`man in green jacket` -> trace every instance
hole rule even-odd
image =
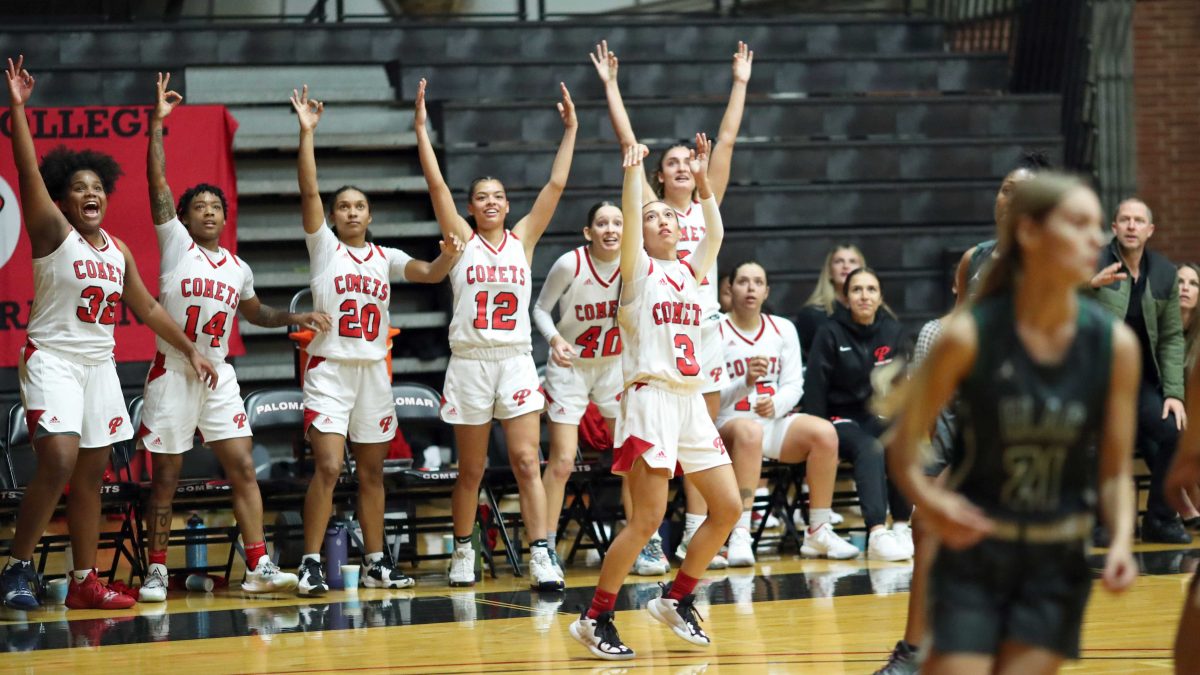
[[[1142,383],[1139,391],[1137,441],[1151,470],[1151,483],[1146,516],[1143,520],[1141,532],[1142,542],[1187,544],[1192,540],[1163,494],[1163,481],[1174,454],[1178,433],[1188,425],[1184,408],[1184,341],[1175,266],[1164,256],[1145,248],[1155,229],[1150,208],[1141,199],[1129,198],[1120,204],[1112,226],[1115,238],[1101,253],[1098,273],[1091,282],[1095,298],[1115,316],[1123,320],[1139,337],[1143,360]]]

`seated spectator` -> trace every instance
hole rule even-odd
[[[754,491],[761,478],[763,456],[785,463],[807,462],[807,478],[810,489],[810,526],[806,529],[801,554],[841,559],[856,557],[859,550],[832,531],[832,499],[838,463],[838,437],[832,424],[823,418],[792,412],[803,392],[804,380],[800,346],[795,327],[787,319],[763,312],[763,304],[770,292],[765,269],[757,262],[745,262],[732,268],[731,304],[727,317],[719,324],[728,380],[721,392],[721,408],[716,425],[730,453],[743,505],[743,514],[729,537],[727,562],[731,567],[750,566],[755,562],[750,530]]]
[[[833,314],[836,306],[846,307],[846,299],[842,292],[844,282],[848,274],[855,269],[864,268],[868,265],[861,251],[854,244],[844,243],[836,245],[827,255],[813,291],[798,314],[795,322],[803,352],[807,354],[811,351],[814,338],[818,330]]]
[[[1197,305],[1197,300],[1200,295],[1200,265],[1192,263],[1185,263],[1178,266],[1177,277],[1179,287],[1181,319],[1185,338],[1185,356],[1184,363],[1185,373],[1190,371],[1197,361],[1197,349],[1200,344],[1200,323],[1194,311]]]
[[[837,305],[831,319],[818,331],[808,358],[803,408],[809,413],[832,420],[837,433],[839,456],[853,463],[854,477],[865,523],[869,532],[867,552],[869,557],[880,560],[895,561],[911,558],[913,551],[912,536],[908,524],[913,509],[900,492],[889,486],[885,468],[884,451],[879,439],[885,430],[884,421],[870,411],[870,402],[875,392],[874,375],[879,367],[891,363],[901,352],[903,330],[899,322],[887,313],[879,311],[884,307],[881,288],[877,275],[869,269],[860,267],[847,275],[842,289],[848,306]],[[892,511],[893,527],[887,530],[886,519],[889,504]]]

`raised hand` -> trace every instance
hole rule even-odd
[[[649,154],[648,148],[644,145],[640,144],[636,144],[629,147],[624,154],[623,164],[623,168],[640,167],[644,158]]]
[[[1128,279],[1128,274],[1124,272],[1119,272],[1122,262],[1116,262],[1103,269],[1094,276],[1090,283],[1092,288],[1100,288],[1116,282]]]
[[[751,76],[753,58],[754,54],[746,43],[739,41],[737,52],[734,53],[732,66],[733,78],[734,82],[747,83]]]
[[[427,114],[425,99],[425,94],[427,82],[423,77],[419,82],[415,104],[414,119],[414,126],[418,129],[422,129],[426,126]]]
[[[299,92],[294,89],[290,99],[293,106],[296,111],[300,126],[302,131],[314,131],[323,112],[323,102],[309,98],[307,85],[305,84]]]
[[[696,133],[695,146],[690,152],[689,159],[689,168],[698,183],[707,178],[708,169],[712,148],[712,143],[705,133]]]
[[[608,50],[607,41],[602,39],[602,42],[596,46],[595,51],[589,54],[590,57],[597,71],[600,80],[606,84],[616,81],[619,63],[616,54]]]
[[[576,128],[578,125],[575,108],[565,83],[560,83],[560,87],[562,96],[562,100],[557,104],[557,108],[564,125],[567,128]]]
[[[159,72],[156,88],[157,96],[155,109],[153,113],[154,118],[161,120],[166,118],[173,110],[175,107],[183,101],[183,97],[176,91],[168,89],[170,77],[170,73],[165,73]]]
[[[451,233],[448,238],[449,242],[440,239],[439,244],[440,250],[442,255],[447,256],[456,257],[460,256],[465,249],[465,243],[457,234]]]
[[[14,107],[25,105],[30,98],[34,87],[35,81],[31,74],[23,68],[24,59],[23,55],[19,55],[17,62],[14,64],[13,60],[9,57],[6,74],[10,96],[10,105]]]

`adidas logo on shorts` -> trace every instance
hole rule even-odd
[[[325,417],[322,422],[323,424],[327,424],[331,423],[331,419],[327,417]]]
[[[655,456],[658,458],[666,458],[666,455],[664,451],[660,449],[656,454]]]
[[[52,416],[52,417],[49,421],[50,424],[56,424],[60,422],[56,416]]]
[[[161,447],[162,443],[161,438],[157,437],[152,441],[151,445],[157,447]]]

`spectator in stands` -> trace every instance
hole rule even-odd
[[[1155,231],[1151,209],[1143,200],[1133,197],[1120,202],[1112,227],[1114,239],[1102,252],[1097,273],[1091,281],[1092,294],[1105,308],[1132,328],[1140,342],[1143,362],[1142,379],[1138,400],[1137,447],[1142,450],[1151,472],[1151,485],[1141,529],[1141,541],[1175,544],[1189,543],[1191,538],[1164,496],[1163,482],[1175,451],[1178,434],[1188,424],[1184,407],[1184,374],[1185,344],[1181,321],[1180,294],[1174,265],[1164,256],[1148,249],[1146,244]]]
[[[1178,266],[1177,277],[1179,287],[1181,322],[1183,329],[1185,341],[1185,348],[1184,371],[1189,373],[1197,361],[1198,353],[1200,349],[1200,322],[1197,318],[1195,310],[1200,292],[1200,265],[1193,263],[1185,263]]]
[[[837,306],[847,307],[847,301],[842,292],[845,280],[851,271],[868,266],[864,256],[856,245],[849,243],[840,243],[830,250],[825,259],[813,291],[798,314],[796,324],[803,353],[807,354],[811,352],[814,339],[819,329],[832,317]]]
[[[870,402],[875,392],[876,371],[900,356],[903,343],[902,325],[886,312],[881,312],[883,297],[878,277],[870,268],[859,268],[846,275],[842,290],[849,306],[836,305],[832,318],[819,329],[808,357],[804,398],[805,412],[832,420],[837,431],[839,456],[854,463],[854,475],[865,523],[869,531],[867,553],[870,558],[889,561],[907,560],[913,553],[912,535],[908,525],[912,507],[898,490],[889,489],[882,444],[878,440],[885,430],[885,422],[870,410]],[[892,511],[893,528],[885,527],[889,503]]]
[[[763,457],[789,464],[807,462],[807,480],[810,487],[810,518],[801,554],[841,559],[856,557],[860,551],[834,533],[831,525],[833,492],[838,462],[838,436],[832,424],[824,418],[793,412],[803,393],[804,379],[800,346],[795,327],[785,318],[763,312],[763,305],[769,294],[767,272],[758,262],[746,261],[732,268],[732,306],[719,328],[729,377],[721,393],[722,408],[716,425],[730,453],[744,510],[728,541],[728,562],[731,567],[752,566],[755,562],[750,530],[754,491],[761,477]]]

